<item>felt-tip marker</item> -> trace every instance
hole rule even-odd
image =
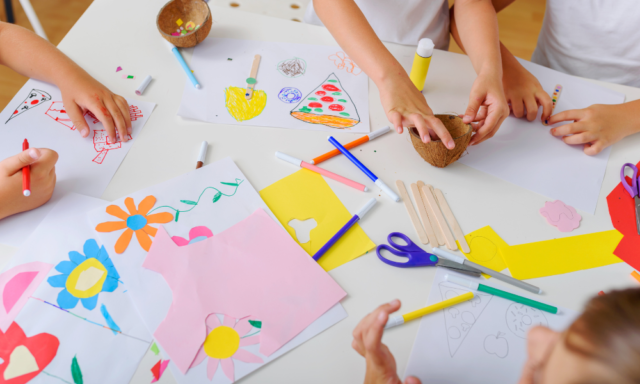
[[[195,77],[193,73],[185,61],[183,57],[176,46],[172,44],[167,41],[165,41],[170,50],[171,50],[183,69],[195,88],[200,89],[201,86]]]

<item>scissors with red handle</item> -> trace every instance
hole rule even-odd
[[[635,210],[637,231],[640,236],[640,177],[638,177],[638,168],[633,164],[629,163],[625,163],[622,167],[620,177],[621,175],[621,181],[623,186],[631,196],[634,200],[634,204]],[[631,179],[632,181],[630,185],[625,178],[625,171],[626,167],[630,167],[633,171]]]

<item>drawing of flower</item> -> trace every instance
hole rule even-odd
[[[85,242],[83,247],[84,255],[76,251],[69,252],[69,261],[65,260],[57,264],[55,269],[62,274],[49,277],[47,281],[54,288],[64,288],[58,295],[57,302],[61,309],[70,309],[75,307],[80,299],[85,309],[92,310],[96,307],[99,292],[112,292],[117,288],[119,276],[104,246],[100,247],[94,239],[90,239]]]
[[[140,203],[137,210],[133,198],[127,197],[124,202],[129,213],[126,213],[123,209],[116,205],[111,205],[106,208],[107,213],[122,220],[120,221],[103,222],[97,225],[95,229],[99,232],[111,232],[126,229],[119,238],[116,243],[114,248],[116,253],[121,254],[125,251],[129,244],[134,233],[140,245],[144,250],[149,251],[152,242],[150,236],[155,236],[158,229],[148,224],[162,224],[167,223],[173,220],[173,216],[169,213],[165,212],[148,215],[149,210],[155,205],[156,198],[150,195],[144,198]]]
[[[198,352],[191,367],[197,366],[208,357],[207,368],[207,377],[211,380],[214,376],[220,364],[223,371],[228,378],[233,382],[235,381],[235,368],[233,360],[237,360],[248,363],[263,363],[263,359],[240,347],[258,344],[260,339],[258,333],[248,334],[253,327],[246,318],[238,321],[231,317],[224,315],[224,319],[222,325],[216,314],[211,314],[206,318],[207,336],[202,347]]]
[[[184,246],[192,244],[204,240],[213,236],[213,233],[207,227],[203,226],[199,226],[192,228],[189,232],[189,240],[179,236],[173,236],[172,239],[178,246]]]

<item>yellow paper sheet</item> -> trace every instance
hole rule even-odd
[[[500,254],[499,248],[508,247],[507,243],[499,237],[495,231],[490,226],[486,226],[471,233],[465,236],[467,242],[471,251],[469,254],[462,252],[469,260],[496,271],[503,271],[507,266]],[[490,276],[482,274],[485,278],[489,278]]]
[[[312,218],[316,221],[317,225],[310,233],[310,240],[306,243],[299,243],[304,250],[311,256],[317,252],[353,215],[343,205],[323,178],[318,174],[304,169],[284,178],[260,191],[261,197],[292,237],[297,241],[294,229],[287,224],[294,219],[302,221]],[[319,265],[328,271],[354,259],[373,249],[375,245],[357,223],[319,260]]]
[[[623,237],[617,230],[612,230],[583,235],[538,242],[531,243],[501,248],[501,253],[508,266],[512,276],[518,279],[528,279],[567,273],[592,268],[618,263],[622,261],[612,253]]]

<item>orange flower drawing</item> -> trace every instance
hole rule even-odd
[[[106,208],[107,213],[122,220],[116,221],[104,222],[97,225],[96,230],[99,232],[111,232],[126,229],[119,238],[116,243],[114,248],[116,253],[121,254],[125,251],[129,244],[135,232],[139,245],[148,252],[152,243],[150,236],[155,236],[158,229],[148,224],[162,224],[167,223],[173,220],[173,215],[166,212],[147,215],[150,210],[155,204],[156,198],[150,195],[144,198],[136,210],[135,202],[131,197],[127,197],[124,202],[129,213],[126,213],[123,209],[116,205],[111,205]]]

